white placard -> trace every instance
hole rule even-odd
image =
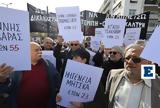
[[[103,40],[103,44],[104,44],[106,48],[110,48],[114,46],[122,46],[123,44],[123,39],[126,22],[126,19],[117,19],[107,18],[105,22],[105,36]]]
[[[66,68],[64,73],[62,82],[59,95],[60,94],[62,98],[62,99],[74,102],[88,102],[93,101],[94,97],[100,81],[100,79],[102,75],[103,69],[101,68],[99,68],[85,64],[80,63],[72,60],[68,60],[67,63]],[[63,106],[65,106],[64,104]]]
[[[60,33],[63,37],[65,41],[73,41],[77,40],[81,41],[82,37],[81,30],[80,15],[79,7],[58,7],[60,8],[56,8],[56,14],[58,25],[59,31],[59,35]]]
[[[101,38],[99,37],[92,37],[91,40],[91,48],[96,51],[98,51],[98,50],[100,46]]]
[[[96,53],[87,49],[85,50],[88,51],[90,55],[90,56],[94,56]]]
[[[53,51],[42,51],[42,58],[49,60],[50,62],[54,64],[55,68],[56,66],[56,59],[53,55]]]
[[[126,28],[126,33],[124,39],[124,45],[126,46],[133,43],[137,40],[139,40],[140,35],[141,31],[141,28]]]
[[[90,65],[94,65],[93,58],[96,53],[87,49],[85,50],[88,51],[90,55],[89,65],[90,63]]]
[[[0,7],[0,45],[0,64],[5,63],[6,63],[11,66],[14,67],[14,70],[31,70],[31,64],[30,47],[30,39],[29,20],[29,13],[25,11],[16,10],[14,9],[4,8]]]
[[[157,26],[154,31],[152,35],[146,45],[142,53],[141,52],[141,57],[151,61],[155,63],[158,63],[160,66],[160,52],[159,48],[160,38],[160,25],[159,27]]]
[[[103,28],[95,28],[95,37],[101,37],[99,38],[103,39],[105,35],[105,29]]]

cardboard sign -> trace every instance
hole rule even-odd
[[[7,8],[4,8],[0,7],[0,45],[0,64],[5,63],[13,67],[14,67],[15,70],[30,70],[31,68],[30,44],[30,40],[29,23],[29,13],[25,11],[16,10]]]
[[[157,26],[154,31],[152,35],[146,45],[142,53],[141,52],[141,57],[151,61],[155,63],[158,63],[160,66],[160,52],[159,48],[160,36],[159,37],[160,31],[160,25],[159,27]]]
[[[124,45],[126,46],[133,43],[137,40],[139,40],[140,35],[141,31],[141,28],[128,28],[127,27],[126,32],[124,39]]]
[[[74,102],[86,102],[93,101],[94,97],[100,81],[102,75],[103,69],[88,65],[77,62],[72,60],[68,60],[67,63],[66,68],[64,73],[62,82],[60,90],[60,94],[62,98],[62,99]],[[65,106],[64,104],[63,106]]]
[[[58,25],[59,31],[59,35],[60,33],[63,37],[65,41],[73,41],[77,40],[81,41],[82,37],[81,29],[80,16],[80,12],[78,7],[58,7],[60,8],[56,8],[56,14]]]
[[[117,45],[122,46],[123,44],[123,39],[124,33],[126,22],[126,20],[124,19],[114,19],[108,18],[107,20],[106,18],[105,25],[105,36],[103,40],[103,42],[106,48],[110,48]]]
[[[56,66],[56,59],[53,55],[53,51],[42,51],[42,58],[49,60],[53,65],[54,63],[55,68]]]

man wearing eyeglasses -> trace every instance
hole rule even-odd
[[[102,83],[105,89],[105,87],[108,74],[111,69],[119,69],[124,68],[124,63],[123,59],[124,53],[123,47],[122,49],[120,46],[115,46],[113,47],[107,51],[107,54],[105,49],[104,52],[105,53],[96,53],[96,55],[95,55],[93,60],[97,65],[97,66],[99,65],[104,69],[103,74],[101,80]],[[101,63],[99,64],[96,63]],[[101,59],[103,60],[100,60]]]
[[[141,79],[141,65],[144,64],[150,64],[151,62],[147,60],[143,59],[139,57],[143,49],[144,48],[140,45],[136,44],[130,44],[125,50],[125,60],[124,69],[111,70],[108,76],[106,84],[106,94],[108,102],[108,107],[106,108],[158,108],[159,105],[160,107],[160,94],[159,96],[160,90],[160,79],[148,80]],[[152,90],[152,94],[151,92]]]
[[[63,76],[64,72],[67,61],[67,59],[72,59],[73,57],[73,55],[77,50],[82,49],[83,49],[80,44],[79,41],[75,40],[76,41],[70,41],[69,48],[70,49],[64,50],[62,52],[62,42],[64,41],[61,41],[61,38],[63,38],[62,36],[58,36],[58,37],[62,37],[58,39],[58,42],[55,48],[54,49],[54,55],[56,58],[56,66],[59,66],[57,69],[60,73],[63,78]],[[88,55],[89,57],[87,58],[90,58],[90,56],[89,52]],[[89,63],[89,61],[88,59],[86,63]]]

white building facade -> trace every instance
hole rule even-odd
[[[105,0],[100,9],[99,10],[100,13],[105,13],[113,15],[119,15],[130,16],[142,13],[143,11],[144,4],[144,0]]]
[[[150,36],[152,33],[155,27],[160,24],[160,0],[104,0],[104,2],[100,8],[99,11],[101,13],[114,15],[131,16],[139,14],[144,12],[149,11],[151,12],[150,16],[149,25],[148,23],[147,37],[151,37]]]

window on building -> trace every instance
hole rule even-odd
[[[158,0],[145,0],[145,4],[154,4],[158,3]]]
[[[132,16],[136,14],[136,9],[129,9],[129,16]]]
[[[137,3],[139,1],[137,0],[130,0],[130,3]]]

